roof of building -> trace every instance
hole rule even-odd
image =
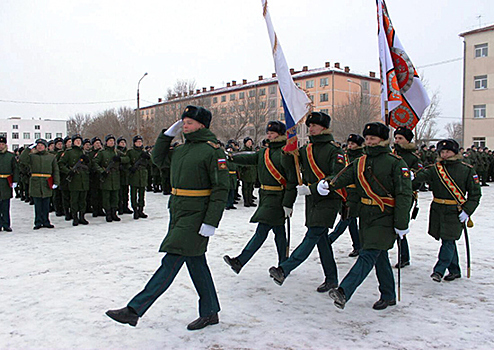
[[[479,33],[489,31],[494,30],[494,25],[489,25],[491,26],[488,26],[465,32],[459,34],[460,37],[465,37],[465,36]]]

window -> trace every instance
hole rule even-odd
[[[5,132],[0,132],[0,137],[5,137],[6,138],[7,137],[7,133]]]
[[[370,90],[369,89],[369,82],[367,81],[361,81],[361,85],[363,90],[366,91]]]
[[[49,140],[50,139],[52,139],[52,133],[45,133],[45,138]]]
[[[260,104],[260,108],[262,109],[266,108],[266,102],[265,101],[261,101]]]
[[[35,130],[40,130],[40,125],[35,125]]]
[[[266,90],[267,89],[263,88],[259,90],[259,95],[262,96],[266,94]]]
[[[244,99],[245,95],[245,92],[239,92],[239,99]]]
[[[23,139],[30,139],[30,133],[28,132],[24,132],[23,135]]]
[[[307,90],[309,88],[313,88],[314,86],[314,80],[310,80],[306,81],[306,86]]]
[[[226,102],[226,95],[222,95],[224,96],[221,96],[221,102]]]
[[[235,106],[230,106],[230,112],[233,113],[235,112]]]
[[[40,139],[41,137],[41,133],[37,132],[35,133],[34,134],[34,138],[36,139]]]
[[[328,101],[328,94],[326,93],[322,94],[320,94],[320,102],[324,102]]]
[[[12,125],[12,129],[18,129],[18,125]]]
[[[19,133],[17,132],[13,132],[12,135],[12,139],[19,139]]]
[[[56,137],[62,137],[62,133],[56,133]]]
[[[484,76],[478,76],[474,77],[474,82],[475,88],[476,90],[481,89],[486,89],[487,87],[487,75],[482,75]]]
[[[222,114],[226,113],[226,107],[222,107],[221,109],[221,113],[224,113]]]
[[[483,44],[475,45],[475,56],[476,58],[483,57],[487,57],[488,55],[488,44],[486,43]]]
[[[274,86],[270,86],[269,89],[269,94],[276,94],[276,86],[272,85]]]
[[[276,104],[276,100],[274,99],[272,100],[270,100],[269,105],[270,108],[275,108]]]
[[[245,106],[244,105],[240,105],[239,108],[240,111],[244,111],[245,110]]]
[[[218,101],[217,97],[213,97],[213,102],[214,104],[218,102]]]
[[[12,146],[12,150],[15,150],[19,148],[19,144],[13,144]]]
[[[255,97],[256,95],[256,91],[254,90],[250,90],[249,93],[249,97]]]
[[[329,110],[327,109],[321,109],[320,111],[323,113],[329,114]]]
[[[474,105],[474,118],[485,118],[486,116],[486,105]]]
[[[236,97],[236,94],[230,94],[230,101],[234,101]]]
[[[486,144],[485,137],[473,137],[473,145],[475,145],[477,147],[485,147]]]
[[[320,81],[320,87],[327,86],[328,86],[328,78],[321,78]]]

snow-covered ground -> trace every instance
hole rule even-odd
[[[458,242],[463,278],[452,282],[432,282],[430,276],[440,244],[426,234],[431,192],[420,193],[420,212],[417,220],[411,223],[410,241],[412,265],[402,270],[402,302],[383,311],[375,311],[371,307],[378,298],[377,282],[373,271],[343,310],[336,309],[327,293],[319,294],[314,290],[324,280],[316,249],[305,263],[291,273],[281,288],[269,277],[268,268],[277,263],[273,234],[238,276],[222,260],[223,254],[238,255],[256,227],[248,221],[255,209],[238,206],[238,210],[225,211],[220,227],[210,242],[207,256],[221,303],[220,324],[192,332],[186,330],[186,325],[197,317],[197,296],[185,266],[169,289],[140,320],[136,328],[114,322],[105,315],[105,310],[123,307],[133,295],[138,293],[161,262],[162,254],[157,251],[166,231],[168,221],[167,196],[147,192],[147,219],[133,220],[131,215],[124,215],[121,223],[106,223],[103,218],[88,217],[91,225],[74,227],[68,222],[51,214],[55,229],[33,231],[33,207],[16,199],[11,202],[13,233],[0,232],[0,349],[336,349],[408,349],[453,348],[457,349],[494,348],[494,280],[492,270],[494,263],[494,209],[494,185],[484,188],[480,209],[474,214],[475,227],[469,230],[472,255],[472,278],[466,279],[465,247],[463,238]],[[333,246],[341,280],[355,260],[347,256],[352,247],[347,231]],[[292,221],[292,251],[305,234],[303,198],[298,197]],[[390,252],[392,264],[396,261],[396,248]]]

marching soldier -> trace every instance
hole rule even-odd
[[[131,203],[134,215],[133,216],[134,219],[145,218],[149,217],[143,212],[145,204],[145,189],[147,182],[148,175],[147,170],[149,161],[151,157],[143,148],[143,139],[139,134],[133,137],[133,148],[128,151],[127,153],[130,162],[129,175],[129,180],[131,196]]]
[[[411,142],[414,136],[413,132],[409,129],[405,127],[398,127],[394,133],[394,153],[401,157],[407,164],[409,170],[415,173],[423,167],[420,161],[420,157],[415,153],[416,149],[415,143]],[[400,269],[410,265],[410,255],[408,242],[405,235],[401,241],[401,257],[395,266],[397,269],[400,263]],[[414,201],[418,200],[417,192],[414,192]]]
[[[5,136],[0,136],[0,231],[3,230],[7,232],[12,232],[10,217],[10,200],[13,196],[12,188],[16,188],[19,180],[19,172],[16,159],[14,153],[8,151],[7,140]]]
[[[48,144],[46,140],[42,139],[38,139],[34,144],[24,149],[20,157],[20,162],[28,166],[31,172],[30,185],[29,184],[30,192],[34,202],[35,212],[35,225],[33,229],[37,230],[43,227],[48,228],[54,228],[49,219],[49,206],[52,195],[52,190],[57,188],[60,182],[59,169],[57,161],[55,156],[47,152],[47,148]]]
[[[89,173],[90,161],[88,156],[84,152],[82,148],[82,137],[80,134],[76,134],[71,137],[72,143],[72,147],[68,150],[64,152],[59,161],[60,173],[64,174],[67,181],[70,194],[70,210],[73,221],[73,226],[78,226],[78,224],[87,225],[89,222],[85,219],[87,191],[89,190]]]
[[[118,213],[119,215],[126,214],[132,214],[133,212],[129,207],[129,164],[124,164],[122,163],[119,168],[120,172],[120,183],[119,198]],[[122,154],[126,156],[128,151],[126,145],[126,139],[122,136],[117,139],[117,148]]]
[[[115,137],[110,134],[105,137],[105,145],[103,150],[99,151],[94,159],[94,168],[99,173],[101,182],[100,187],[102,191],[102,202],[106,215],[106,221],[109,222],[122,220],[117,215],[118,202],[120,186],[120,163],[125,164],[129,162],[129,158],[115,148]]]
[[[242,194],[244,201],[244,207],[254,207],[258,206],[254,203],[253,193],[254,189],[254,183],[256,182],[257,172],[257,168],[254,166],[247,165],[243,165],[238,167],[239,169],[240,179],[242,182],[241,186],[242,188]],[[244,145],[241,151],[246,152],[253,152],[253,140],[249,137],[245,137],[243,141]]]
[[[227,158],[227,164],[229,171],[229,184],[230,184],[227,202],[225,210],[232,210],[238,209],[234,205],[238,174],[237,173],[237,166],[234,162]],[[231,154],[234,150],[234,147],[232,143],[228,143],[226,147],[226,152]]]
[[[329,295],[334,301],[336,307],[343,309],[357,288],[365,279],[373,267],[375,267],[381,295],[378,301],[373,305],[373,309],[380,310],[396,304],[394,278],[388,254],[388,250],[392,248],[396,239],[396,234],[402,237],[409,232],[409,212],[412,200],[412,194],[409,170],[404,160],[390,152],[389,143],[389,128],[381,123],[373,122],[365,125],[363,133],[365,140],[365,155],[359,158],[348,166],[333,179],[322,180],[322,189],[327,186],[332,191],[352,184],[356,184],[356,190],[361,198],[359,217],[359,232],[362,248],[356,261],[341,283],[339,287],[330,290]]]
[[[305,212],[307,232],[303,240],[288,258],[276,267],[271,267],[268,272],[277,284],[282,285],[286,277],[296,268],[306,260],[317,244],[321,262],[325,277],[325,281],[317,288],[317,292],[326,292],[330,289],[338,286],[338,280],[337,269],[332,249],[328,239],[328,228],[332,228],[338,213],[342,205],[342,195],[346,197],[343,193],[334,193],[322,195],[317,190],[318,182],[328,176],[333,177],[345,167],[345,160],[343,152],[340,147],[336,146],[333,136],[329,130],[331,118],[324,112],[313,112],[306,118],[306,124],[309,129],[309,135],[310,143],[299,150],[304,185],[298,187],[298,195],[305,195]]]
[[[241,152],[231,155],[232,160],[238,165],[255,165],[258,169],[261,185],[259,206],[249,222],[258,223],[255,234],[247,244],[239,256],[232,258],[227,255],[224,256],[224,260],[237,275],[267,239],[269,231],[273,230],[278,254],[278,265],[287,259],[287,238],[284,224],[287,216],[291,213],[296,196],[296,176],[292,157],[282,154],[282,148],[286,143],[286,125],[279,121],[270,121],[267,125],[266,131],[269,142],[268,148],[261,149],[257,152]],[[287,162],[292,161],[291,167],[281,160],[287,156]]]
[[[353,250],[349,253],[348,257],[354,257],[358,256],[361,247],[359,238],[357,218],[358,208],[360,201],[360,197],[355,192],[355,185],[351,185],[346,188],[348,195],[346,205],[348,208],[348,219],[340,218],[339,222],[332,233],[328,236],[330,244],[332,244],[343,234],[348,226],[352,242]],[[363,155],[363,148],[364,138],[357,134],[349,134],[347,141],[347,148],[345,157],[346,159],[346,163],[349,164]]]
[[[475,172],[473,166],[462,161],[462,157],[458,154],[459,144],[453,139],[441,140],[437,145],[439,156],[439,161],[417,172],[413,184],[413,188],[417,188],[424,181],[430,183],[434,198],[431,204],[429,223],[429,234],[437,240],[441,239],[442,242],[437,262],[433,270],[431,277],[433,281],[441,282],[446,270],[450,273],[444,277],[444,281],[451,281],[461,277],[456,241],[461,237],[463,226],[469,219],[479,204],[481,193],[478,176]]]
[[[216,137],[209,129],[212,116],[209,111],[201,107],[187,106],[182,115],[182,120],[177,122],[159,136],[152,154],[153,161],[161,168],[170,149],[170,143],[183,127],[186,143],[175,148],[171,161],[171,175],[172,195],[169,202],[170,222],[168,233],[159,250],[166,253],[159,268],[142,291],[133,298],[124,309],[110,310],[105,313],[114,320],[134,326],[161,294],[166,291],[185,262],[199,296],[199,311],[200,317],[187,326],[187,330],[195,330],[219,323],[218,313],[220,309],[219,303],[205,254],[209,239],[214,233],[219,224],[225,205],[228,188],[228,171],[224,152],[220,148]]]
[[[63,208],[66,221],[70,221],[72,218],[70,211],[70,193],[69,186],[68,182],[66,178],[66,174],[60,173],[60,186],[62,201]],[[72,141],[70,137],[66,136],[63,140],[63,149],[57,153],[57,162],[59,162],[61,157],[63,156],[64,152],[70,149],[72,145]]]

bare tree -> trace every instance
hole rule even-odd
[[[461,122],[451,122],[446,125],[446,130],[449,138],[456,140],[460,145],[461,143],[463,132],[463,126]]]
[[[91,115],[89,114],[78,114],[80,113],[76,114],[72,117],[70,117],[67,123],[68,135],[72,135],[78,133],[84,136],[85,136],[87,128],[91,122]]]
[[[185,93],[190,94],[194,91],[196,87],[196,83],[195,79],[185,80],[187,79],[178,79],[173,87],[174,88],[168,88],[167,91],[166,99],[169,100],[171,99],[173,95],[184,96],[185,96]]]
[[[431,140],[435,139],[438,132],[436,119],[441,115],[441,111],[439,107],[439,92],[435,91],[432,95],[430,104],[424,112],[415,129],[415,141],[417,145],[428,144]]]

